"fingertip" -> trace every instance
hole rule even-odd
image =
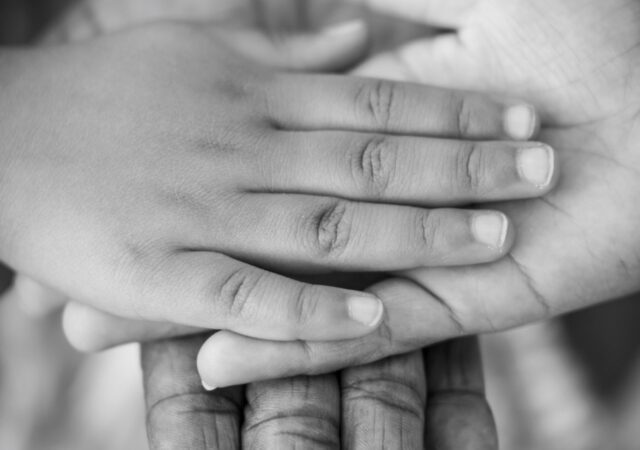
[[[557,161],[557,154],[553,148],[548,145],[541,143],[535,143],[533,145],[519,149],[516,156],[518,174],[523,181],[534,187],[541,194],[548,192],[556,185],[559,177],[559,173]]]
[[[513,231],[509,218],[504,213],[497,211],[479,211],[473,214],[471,228],[474,236],[477,242],[490,248],[497,251],[503,250],[508,245],[508,240]]]
[[[210,385],[205,381],[203,380],[202,379],[201,383],[203,387],[206,391],[211,392],[217,389],[217,387]]]
[[[520,103],[513,105],[507,106],[503,115],[503,124],[505,132],[511,139],[525,141],[530,139],[538,134],[540,127],[540,118],[534,106],[527,103]]]
[[[74,303],[69,303],[64,309],[62,317],[62,326],[65,337],[71,346],[78,351],[84,353],[93,353],[104,349],[104,343],[98,338],[99,334],[95,332],[95,328],[90,324],[93,322],[86,309],[81,306]]]
[[[368,328],[372,331],[378,327],[382,321],[384,313],[384,305],[380,299],[369,295],[357,295],[350,297],[347,301],[347,308],[348,314],[351,319]]]
[[[205,341],[199,350],[196,359],[196,366],[203,388],[208,391],[219,388],[224,388],[233,384],[227,381],[234,378],[235,366],[234,361],[226,361],[221,351],[226,346],[233,347],[233,339],[230,339],[229,333],[219,332]],[[224,367],[223,375],[226,375],[227,380],[219,374],[217,368]],[[246,353],[244,356],[249,357]]]
[[[293,349],[288,347],[293,343],[279,342],[255,339],[227,331],[220,331],[206,340],[200,349],[196,358],[196,365],[198,373],[204,385],[218,389],[269,379],[278,378],[288,375],[289,364],[295,355]]]

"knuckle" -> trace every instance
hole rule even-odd
[[[340,433],[339,423],[335,420],[331,420],[323,410],[314,411],[312,406],[305,406],[304,409],[283,412],[277,411],[247,425],[243,434],[243,448],[260,449],[266,448],[264,444],[264,436],[277,435],[279,439],[289,442],[295,443],[293,448],[308,449],[333,449],[342,448],[338,437]],[[314,430],[322,430],[327,432],[319,433]],[[310,422],[313,426],[309,427]]]
[[[318,310],[320,297],[319,293],[317,291],[318,289],[312,285],[303,284],[298,291],[296,296],[294,298],[293,305],[291,311],[292,316],[291,319],[298,325],[302,327],[307,324],[310,323]]]
[[[237,417],[241,408],[238,402],[226,394],[211,396],[198,387],[197,391],[195,390],[162,397],[147,407],[146,420],[148,426],[151,448],[166,448],[166,441],[155,442],[156,439],[163,439],[164,434],[157,431],[166,429],[176,417],[186,416],[198,414],[219,418],[223,417],[232,420]]]
[[[455,107],[453,110],[455,114],[453,118],[455,122],[455,129],[457,130],[459,137],[468,136],[472,131],[473,110],[469,100],[464,95],[460,96],[454,94],[454,100],[453,100]]]
[[[485,174],[485,167],[481,147],[476,143],[465,144],[458,152],[458,156],[455,161],[457,169],[453,172],[458,174],[456,178],[460,192],[465,193],[480,191]]]
[[[323,257],[333,258],[341,255],[349,245],[351,231],[350,218],[351,214],[348,202],[341,200],[337,200],[324,206],[313,217],[312,224],[313,244],[318,254]]]
[[[395,114],[401,87],[396,83],[384,80],[364,81],[356,95],[356,102],[359,109],[367,118],[370,121],[382,129],[388,129]]]
[[[425,395],[409,382],[406,380],[400,379],[389,374],[379,373],[378,376],[370,377],[356,378],[349,380],[342,388],[343,394],[350,402],[362,402],[371,407],[375,407],[396,412],[404,416],[408,416],[420,421],[424,418],[425,404]]]
[[[383,197],[392,181],[396,171],[398,152],[397,147],[390,138],[383,136],[376,136],[369,139],[354,153],[352,161],[352,172],[357,184],[362,192],[366,195],[375,198],[379,198]]]
[[[251,315],[250,305],[252,304],[251,300],[257,287],[260,283],[263,276],[260,272],[247,268],[239,268],[228,275],[218,286],[216,290],[216,299],[221,305],[226,313],[232,318],[239,317],[246,317]]]
[[[431,211],[425,210],[417,213],[417,239],[421,246],[429,253],[435,253],[438,246],[438,242],[440,238],[441,221],[438,217],[438,215]]]

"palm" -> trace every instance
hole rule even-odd
[[[410,74],[421,82],[507,94],[526,99],[537,105],[544,118],[542,138],[558,150],[562,172],[562,181],[554,192],[540,200],[506,203],[501,206],[518,224],[518,242],[509,258],[491,265],[457,269],[423,269],[404,274],[447,303],[457,321],[470,331],[496,327],[501,328],[627,293],[640,287],[636,274],[640,271],[640,213],[636,200],[640,192],[640,149],[634,149],[639,139],[640,73],[633,69],[640,66],[640,2],[620,0],[600,2],[541,0],[480,0],[459,25],[457,34],[412,43],[398,51],[392,58],[405,64],[396,74]],[[387,56],[382,56],[362,68],[374,76],[378,67],[389,73]]]

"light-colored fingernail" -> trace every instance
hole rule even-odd
[[[205,390],[210,392],[218,388],[214,387],[216,386],[212,386],[208,384],[203,380],[202,381],[202,385]]]
[[[359,19],[355,19],[334,25],[328,27],[323,30],[323,35],[338,36],[343,36],[351,34],[358,33],[362,32],[366,27],[365,21]]]
[[[518,104],[507,108],[504,113],[504,125],[505,131],[511,138],[519,140],[527,140],[533,137],[538,127],[538,116],[533,106],[528,104]]]
[[[375,297],[362,296],[358,297],[352,297],[347,300],[348,314],[351,319],[368,327],[375,327],[381,321],[384,311],[384,307],[381,301]]]
[[[543,188],[549,185],[553,177],[555,166],[554,152],[552,148],[546,145],[538,145],[540,146],[519,149],[517,153],[516,163],[518,172],[521,178],[539,188]]]
[[[472,231],[477,241],[493,248],[501,248],[505,243],[508,230],[508,220],[504,214],[496,212],[482,212],[475,214],[472,220]]]

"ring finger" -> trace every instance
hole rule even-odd
[[[426,266],[443,266],[482,263],[499,259],[510,248],[514,237],[513,229],[507,217],[502,212],[485,210],[439,209],[429,210],[406,206],[374,204],[314,196],[277,194],[248,194],[235,201],[239,213],[230,220],[229,225],[201,243],[205,247],[210,244],[217,251],[270,267],[277,261],[276,270],[286,270],[327,268],[349,270],[397,270]]]

